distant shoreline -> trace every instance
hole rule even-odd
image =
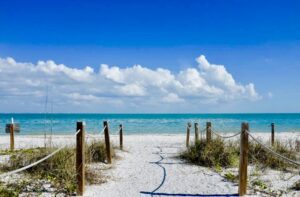
[[[207,121],[212,123],[212,129],[218,132],[231,133],[231,132],[235,133],[240,131],[242,122],[249,122],[250,131],[254,133],[267,133],[271,132],[271,123],[275,123],[275,133],[300,132],[300,114],[296,113],[290,113],[282,114],[278,113],[258,114],[236,114],[232,113],[214,114],[141,114],[105,114],[85,113],[77,114],[73,113],[67,114],[59,114],[55,113],[51,114],[30,114],[0,114],[0,135],[4,133],[6,124],[11,122],[11,118],[13,118],[15,123],[19,123],[21,132],[17,135],[42,135],[46,132],[48,135],[52,132],[56,135],[70,135],[76,131],[76,121],[84,121],[86,124],[85,130],[92,133],[96,133],[101,131],[103,127],[103,121],[108,121],[111,134],[112,133],[117,133],[120,124],[122,124],[124,129],[124,134],[183,134],[186,132],[187,124],[192,123],[191,131],[194,131],[194,123],[198,123],[198,127],[200,131],[206,128]]]
[[[133,136],[137,135],[138,136],[153,136],[151,135],[160,136],[184,136],[186,135],[186,131],[182,131],[181,133],[171,133],[147,132],[131,132],[125,133],[124,131],[124,135]],[[42,132],[32,133],[19,133],[15,134],[15,137],[27,137],[31,136],[38,137],[44,137],[44,133],[41,131]],[[276,130],[275,135],[299,135],[300,138],[300,130],[298,131],[291,131],[283,132],[277,131]],[[73,133],[69,132],[53,132],[52,136],[72,136],[75,134],[75,130]],[[266,137],[271,135],[271,132],[251,131],[249,132],[256,134],[258,134],[260,136],[264,136]],[[235,133],[231,132],[220,132],[220,134],[227,135],[231,135]],[[96,136],[100,134],[100,132],[97,133],[93,132],[89,132],[89,134],[94,135]],[[9,138],[9,134],[7,133],[1,133],[0,136],[8,136]],[[115,136],[119,135],[114,132],[112,133],[110,133],[110,135]],[[191,136],[194,136],[194,131],[192,128],[191,132]],[[45,134],[49,137],[51,135],[49,132]],[[204,131],[204,135],[205,137],[205,133]]]
[[[33,147],[44,146],[44,135],[15,135],[15,142],[16,148],[24,148]],[[184,144],[186,135],[185,133],[179,134],[152,134],[146,133],[144,134],[124,134],[124,143],[126,144],[126,139],[140,139],[144,138],[151,139],[159,139],[157,138],[166,139],[171,138],[182,139],[182,144]],[[53,144],[56,146],[70,145],[75,143],[75,139],[74,134],[70,135],[61,134],[59,135],[53,134],[52,137]],[[298,140],[300,141],[300,132],[287,132],[285,133],[279,133],[275,134],[275,140],[286,142],[290,140],[294,141]],[[3,149],[5,147],[9,148],[10,139],[10,135],[5,135],[0,138],[0,149]],[[261,140],[265,142],[269,141],[272,133],[254,133],[254,136]],[[104,135],[91,134],[86,136],[87,141],[95,139],[104,139]],[[118,144],[119,139],[117,134],[111,134],[111,139],[114,144]],[[193,131],[190,135],[190,140],[192,144],[194,141],[194,134]],[[239,140],[241,137],[237,136],[230,140]],[[234,133],[219,133],[226,136]],[[50,140],[50,136],[48,133],[46,140]],[[217,138],[214,134],[212,138]],[[205,135],[203,137],[205,140]]]

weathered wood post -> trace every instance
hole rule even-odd
[[[186,147],[189,147],[189,144],[190,132],[191,123],[188,123],[187,126],[186,140]]]
[[[271,123],[271,145],[274,146],[275,138],[275,127],[274,123]]]
[[[248,123],[242,123],[241,129],[240,148],[240,154],[239,173],[239,187],[238,192],[241,197],[247,193],[247,176],[248,158],[248,149],[249,145],[248,138],[249,127]]]
[[[10,151],[14,151],[14,125],[12,122],[9,126],[10,132]]]
[[[211,122],[207,122],[206,125],[206,136],[207,142],[211,141]]]
[[[85,122],[77,122],[77,127],[76,132],[79,130],[78,134],[76,136],[76,170],[77,188],[77,196],[82,196],[84,192],[85,180],[85,154],[84,156],[85,150]]]
[[[194,123],[195,131],[195,142],[199,141],[199,130],[198,123]]]
[[[121,123],[119,126],[120,131],[119,129],[119,133],[120,145],[120,149],[123,150],[123,128]]]
[[[111,164],[112,160],[111,159],[111,152],[110,141],[109,132],[108,123],[109,122],[105,121],[103,123],[104,128],[105,127],[104,131],[105,139],[106,150],[107,156],[107,163],[110,164]]]

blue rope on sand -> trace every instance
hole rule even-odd
[[[158,187],[156,188],[151,192],[141,191],[140,194],[142,194],[154,196],[175,196],[180,197],[184,196],[191,197],[210,197],[214,196],[219,197],[223,197],[240,196],[237,194],[189,194],[173,193],[156,193],[156,191],[160,189],[164,183],[166,179],[166,168],[161,165],[160,164],[161,161],[165,159],[164,158],[160,153],[162,153],[162,148],[160,147],[156,147],[160,149],[160,152],[156,154],[158,154],[161,157],[160,160],[159,160],[155,162],[151,162],[149,163],[155,164],[162,168],[163,170],[163,177],[162,181]]]
[[[163,159],[164,161],[164,157],[161,155],[159,154],[163,151],[162,150],[159,146],[158,148],[160,149],[160,153],[158,153],[161,158],[160,160],[154,163],[155,164],[162,168],[163,170],[163,178],[161,183],[157,188],[152,191],[152,193],[154,193],[161,188],[165,181],[166,177],[166,170],[164,166],[163,168],[163,166],[159,164]]]
[[[173,194],[171,193],[160,193],[148,192],[142,191],[139,193],[153,196],[174,196],[183,197],[181,196],[190,197],[210,197],[214,196],[219,197],[225,197],[240,196],[237,194],[184,194],[176,193],[178,194],[174,193]]]

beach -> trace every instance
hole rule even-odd
[[[97,185],[86,185],[85,196],[148,196],[153,192],[162,196],[167,194],[171,195],[180,194],[227,194],[237,194],[238,188],[237,184],[226,180],[222,175],[227,170],[237,173],[237,169],[224,169],[222,172],[217,172],[213,169],[190,164],[185,161],[178,158],[179,153],[186,150],[185,143],[186,136],[177,134],[164,134],[160,135],[156,134],[149,134],[139,135],[134,134],[130,135],[124,135],[124,149],[119,151],[118,147],[119,141],[118,135],[111,135],[111,140],[115,148],[116,156],[112,164],[95,164],[95,169],[100,170],[105,179],[104,183]],[[300,178],[299,174],[295,175],[288,173],[283,174],[276,171],[265,171],[263,178],[270,188],[280,192],[285,191],[281,195],[292,196],[297,196],[300,192],[291,191],[287,190]],[[44,136],[25,135],[27,136],[16,136],[15,141],[16,148],[27,148],[40,147],[44,146]],[[54,135],[52,138],[53,145],[58,147],[65,146],[70,146],[75,144],[75,137],[71,135]],[[300,139],[299,133],[280,133],[276,134],[276,139],[287,141]],[[0,141],[1,149],[9,148],[9,136],[1,136]],[[264,133],[253,133],[253,135],[265,142],[270,139],[270,134]],[[98,139],[103,140],[103,136],[95,135],[86,136],[88,142]],[[249,165],[249,179],[254,178],[250,175],[253,169]],[[259,195],[249,188],[249,194]],[[191,134],[191,145],[195,137]],[[238,136],[231,140],[239,140]],[[227,133],[223,135],[231,135]],[[2,155],[2,163],[4,158]]]
[[[268,196],[300,197],[300,21],[300,0],[258,1],[214,1],[208,0],[174,1],[72,1],[68,0],[50,1],[0,1],[0,197],[65,197],[74,196],[97,197],[173,197]]]

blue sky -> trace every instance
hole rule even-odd
[[[239,95],[232,99],[223,101],[218,94],[217,101],[208,103],[207,98],[203,99],[199,94],[204,94],[200,90],[193,95],[189,95],[181,91],[177,92],[168,87],[168,94],[177,95],[180,101],[184,100],[184,104],[174,111],[175,103],[165,104],[163,108],[154,100],[150,103],[146,103],[140,100],[146,100],[155,92],[152,85],[144,85],[148,92],[138,98],[133,95],[105,95],[99,93],[85,92],[84,95],[104,97],[131,102],[134,107],[115,107],[113,102],[111,109],[95,108],[95,104],[85,103],[85,107],[79,107],[79,111],[87,111],[126,112],[150,112],[154,111],[167,112],[299,112],[300,80],[300,1],[250,1],[246,0],[234,1],[175,1],[47,1],[12,1],[0,1],[0,58],[12,57],[16,62],[30,62],[35,65],[40,60],[53,60],[57,64],[64,64],[71,68],[83,69],[88,65],[98,73],[100,64],[106,64],[123,69],[138,64],[153,71],[159,68],[167,69],[176,76],[182,71],[199,66],[195,59],[203,54],[211,64],[224,65],[228,73],[232,75],[237,84],[245,86],[250,83],[255,84],[255,90],[260,98],[253,100],[241,99]],[[14,111],[36,111],[37,108],[31,105],[8,101],[7,96],[2,96],[0,101],[17,107],[8,107],[1,112]],[[73,112],[74,104],[69,104],[60,110]],[[108,75],[103,76],[120,84],[118,80]],[[217,83],[205,79],[212,88]],[[0,94],[6,95],[5,87],[0,88]],[[18,91],[29,91],[26,87],[21,86]],[[57,84],[62,85],[66,83],[55,78]],[[200,107],[191,110],[191,103]],[[46,85],[42,84],[39,91],[45,90]],[[62,101],[56,100],[58,106]],[[47,86],[55,86],[49,82]],[[140,83],[136,81],[129,85]],[[39,100],[43,99],[39,93]],[[34,75],[28,75],[29,79]],[[77,95],[70,91],[71,95]],[[158,96],[164,96],[161,92]],[[191,87],[186,84],[185,88]]]

